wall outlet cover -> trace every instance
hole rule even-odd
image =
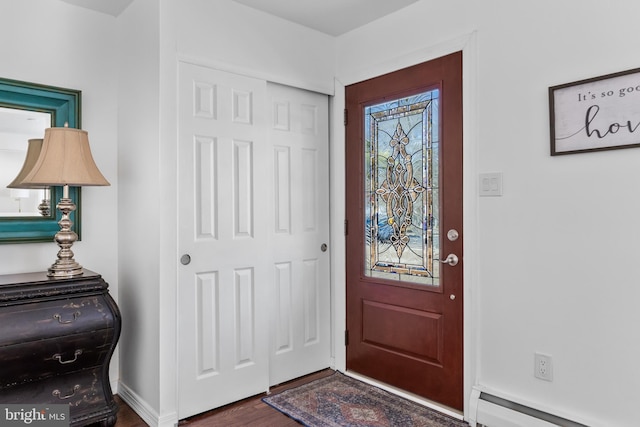
[[[534,359],[534,376],[542,380],[549,381],[553,381],[553,371],[552,356],[536,352]]]

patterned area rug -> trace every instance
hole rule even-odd
[[[261,399],[266,403],[304,425],[310,427],[330,426],[345,427],[388,427],[392,426],[411,427],[469,427],[466,423],[417,404],[337,372],[332,375],[292,389]]]

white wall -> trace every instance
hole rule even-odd
[[[160,315],[160,250],[161,220],[167,213],[160,180],[159,102],[160,98],[159,71],[159,3],[154,0],[136,0],[117,18],[117,41],[119,49],[118,91],[119,97],[118,122],[118,174],[123,183],[118,194],[119,242],[119,261],[120,305],[125,325],[120,342],[121,365],[120,370],[121,394],[148,420],[159,418],[160,384]]]
[[[465,248],[465,260],[478,267],[464,277],[469,290],[466,313],[472,315],[471,326],[477,348],[470,356],[477,374],[466,382],[518,399],[533,406],[595,426],[630,426],[639,424],[634,402],[640,389],[640,342],[637,338],[640,263],[636,262],[640,249],[640,201],[636,196],[640,172],[640,150],[632,149],[554,157],[549,156],[548,87],[618,71],[639,67],[640,32],[636,24],[640,3],[625,0],[614,4],[580,0],[527,2],[454,0],[445,2],[422,0],[399,13],[339,38],[337,59],[338,79],[351,80],[392,63],[425,55],[430,49],[472,32],[475,42],[469,52],[478,73],[465,76],[467,88],[475,91],[471,96],[475,127],[465,129],[466,137],[475,140],[477,155],[467,167],[477,172],[503,172],[504,196],[477,199],[476,188],[465,189],[477,217],[467,222],[466,236],[474,239],[472,248]],[[553,356],[554,382],[546,382],[533,378],[533,361],[536,350]],[[375,56],[362,47],[375,38]]]
[[[116,158],[117,154],[117,112],[115,49],[115,18],[60,2],[48,0],[0,1],[0,59],[0,77],[74,89],[82,90],[82,128],[88,132],[93,156],[98,167],[110,183],[111,187],[83,187],[82,192],[82,240],[74,244],[75,259],[86,268],[100,273],[109,284],[111,294],[118,300],[117,229],[118,224],[116,215],[118,182]],[[55,261],[58,248],[55,243],[41,243],[0,245],[0,274],[40,271],[44,271]],[[111,379],[118,378],[118,354],[112,360]]]
[[[299,87],[323,93],[332,93],[334,69],[333,59],[335,39],[324,34],[272,16],[229,0],[189,0],[179,3],[177,24],[178,52],[182,59],[193,58],[196,62],[223,70],[260,78],[270,81]]]

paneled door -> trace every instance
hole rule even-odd
[[[269,134],[273,163],[273,211],[271,256],[274,279],[272,296],[271,333],[270,384],[274,385],[329,366],[330,344],[329,229],[328,153],[328,96],[285,86],[269,83],[268,92],[271,120]]]
[[[328,97],[263,81],[181,62],[179,66],[179,121],[178,160],[179,246],[182,255],[178,278],[178,330],[179,396],[178,415],[180,419],[266,391],[269,386],[330,366],[330,329],[328,220]]]
[[[362,374],[459,410],[463,407],[463,320],[462,137],[462,53],[459,52],[346,87],[346,102],[348,121],[346,132],[347,258],[347,324],[348,330],[347,369]]]
[[[266,133],[266,82],[202,67],[181,63],[179,67],[179,123],[178,160],[179,246],[182,256],[178,277],[178,354],[179,396],[178,415],[180,419],[269,390],[269,305],[272,272],[266,254],[269,246],[268,194],[270,190],[269,165],[270,152]]]

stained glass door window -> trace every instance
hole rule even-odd
[[[430,286],[439,286],[439,194],[438,181],[439,125],[438,121],[439,89],[367,107],[364,112],[365,153],[365,276],[422,284]]]

